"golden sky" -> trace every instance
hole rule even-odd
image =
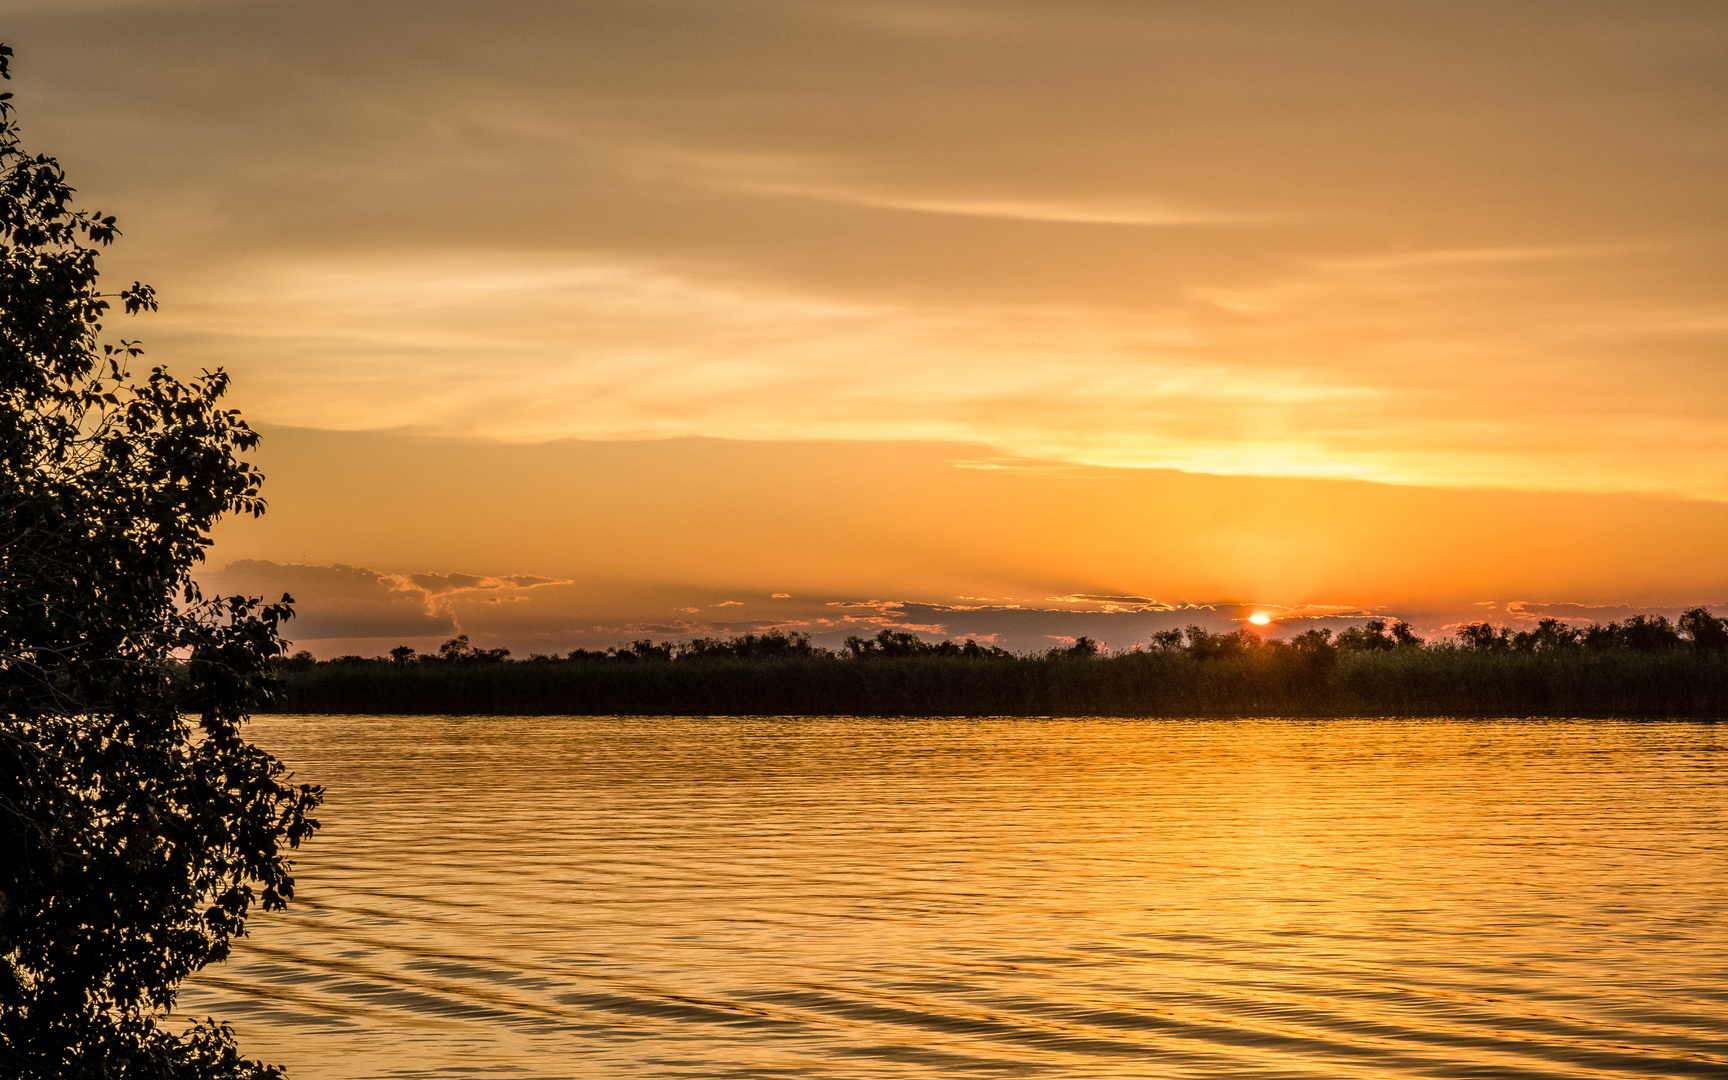
[[[310,640],[370,641],[409,627],[330,613],[419,609],[438,624],[552,648],[645,628],[807,624],[844,611],[955,631],[957,611],[1208,605],[1226,623],[1237,609],[1413,612],[1438,628],[1478,610],[1513,616],[1544,604],[1667,606],[1728,600],[1728,10],[1720,2],[984,3],[687,0],[537,3],[11,0],[4,25],[29,146],[59,156],[88,200],[126,228],[105,272],[158,286],[163,312],[127,330],[173,368],[228,367],[240,407],[266,429],[272,515],[224,528],[212,562],[248,584],[301,579]],[[402,585],[417,574],[538,582],[432,593]],[[373,576],[351,597],[337,564]]]

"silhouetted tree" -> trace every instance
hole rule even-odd
[[[1075,659],[1089,659],[1098,657],[1100,650],[1096,641],[1086,636],[1081,636],[1076,638],[1070,646],[1053,649],[1047,654],[1052,658]],[[946,641],[942,644],[951,644]]]
[[[777,629],[763,634],[749,633],[724,640],[700,638],[691,641],[680,649],[670,643],[663,643],[667,658],[692,659],[783,660],[796,659],[811,659],[832,654],[812,644],[808,635],[796,632],[787,633]]]
[[[1536,629],[1516,633],[1511,638],[1510,644],[1513,651],[1531,653],[1551,653],[1575,647],[1579,644],[1581,632],[1552,617],[1540,620]]]
[[[1014,655],[1003,649],[993,645],[987,646],[981,645],[974,639],[968,638],[959,648],[960,655],[969,659],[1008,659]]]
[[[1458,632],[1460,647],[1467,650],[1489,652],[1510,650],[1511,646],[1510,631],[1502,627],[1498,628],[1486,622],[1463,625]]]
[[[1704,651],[1717,652],[1728,650],[1728,622],[1714,616],[1705,608],[1696,607],[1683,612],[1678,623],[1679,632],[1693,643],[1694,648]]]
[[[920,655],[933,651],[933,646],[909,632],[883,629],[872,639],[866,639],[856,636],[849,636],[844,643],[844,649],[849,656],[855,659],[890,658],[900,658]]]
[[[1312,654],[1331,654],[1336,650],[1332,640],[1332,631],[1326,628],[1316,628],[1298,634],[1291,638],[1289,644],[1295,651]]]
[[[135,382],[126,366],[141,353],[135,343],[101,344],[102,322],[114,297],[131,313],[156,309],[153,291],[138,283],[116,295],[98,292],[96,255],[117,236],[113,217],[77,210],[58,162],[23,152],[9,94],[0,97],[0,540],[0,1075],[27,1080],[264,1077],[280,1072],[239,1057],[227,1028],[210,1022],[177,1036],[162,1026],[183,978],[226,955],[254,906],[281,908],[294,890],[285,851],[314,830],[319,790],[290,784],[284,766],[240,736],[245,715],[272,693],[271,661],[284,651],[278,630],[291,608],[244,598],[203,599],[190,575],[209,543],[209,527],[223,512],[261,513],[260,478],[240,457],[257,439],[235,412],[220,407],[228,380],[219,370],[183,384],[159,368]],[[10,50],[0,46],[0,75],[9,78]]]
[[[1650,652],[1668,650],[1680,645],[1680,637],[1678,631],[1665,616],[1659,615],[1652,616],[1634,615],[1618,625],[1617,637],[1622,646],[1633,651]]]
[[[1424,639],[1416,635],[1408,622],[1400,620],[1394,623],[1391,629],[1391,634],[1395,647],[1401,649],[1421,648],[1425,643]]]
[[[1371,619],[1361,626],[1348,628],[1337,635],[1336,646],[1342,651],[1389,651],[1397,647],[1400,643],[1395,637],[1388,635],[1385,621],[1380,619]]]
[[[467,634],[463,634],[448,640],[439,647],[438,660],[450,663],[501,663],[507,660],[510,655],[510,650],[503,648],[481,650],[471,645]]]
[[[1180,651],[1184,646],[1184,633],[1180,630],[1172,628],[1153,633],[1147,647],[1154,652],[1171,652]]]
[[[1196,625],[1185,627],[1186,652],[1198,660],[1214,660],[1238,657],[1252,652],[1261,647],[1259,638],[1244,629],[1227,633],[1213,634]]]

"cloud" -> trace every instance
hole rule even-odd
[[[424,594],[398,588],[394,577],[347,565],[314,566],[283,564],[258,560],[240,560],[197,575],[207,595],[234,594],[273,596],[286,592],[294,596],[296,616],[284,629],[290,638],[420,638],[457,633],[458,625],[450,610],[427,605]]]
[[[414,574],[393,576],[393,580],[399,589],[405,591],[416,589],[430,596],[477,589],[497,589],[505,583],[497,579],[488,580],[474,575],[456,574]]]
[[[992,191],[932,187],[927,185],[871,181],[848,175],[845,160],[817,155],[706,150],[663,144],[636,146],[619,154],[617,166],[640,178],[689,184],[714,190],[755,196],[805,199],[870,210],[989,219],[1030,224],[1134,227],[1207,226],[1266,223],[1268,215],[1224,212],[1181,205],[1175,200],[1157,198],[1145,192],[1065,192],[1051,195],[1003,188],[999,182]]]
[[[508,18],[469,4],[230,4],[215,19],[202,7],[74,0],[65,19],[32,0],[32,106],[83,189],[129,211],[123,257],[151,269],[166,301],[149,343],[187,366],[229,364],[252,417],[277,424],[527,441],[574,438],[949,440],[985,447],[968,468],[1019,459],[1235,474],[1348,477],[1409,484],[1663,493],[1728,500],[1728,383],[1718,376],[1728,313],[1719,294],[1728,247],[1714,159],[1728,33],[1708,5],[1576,5],[1563,24],[1531,5],[1414,5],[1400,18],[1366,18],[1347,5],[995,4],[955,2],[563,4]],[[459,95],[442,86],[452,69],[475,73]]]
[[[456,573],[380,574],[379,581],[393,592],[419,596],[422,606],[429,614],[442,612],[455,618],[456,602],[476,600],[490,604],[514,602],[525,600],[527,590],[553,585],[570,585],[571,580],[522,575],[497,577]]]
[[[1046,601],[1056,603],[1101,605],[1109,609],[1131,608],[1137,610],[1169,610],[1170,605],[1163,605],[1150,598],[1141,596],[1106,596],[1087,594],[1071,594],[1066,596],[1050,597]]]
[[[1554,618],[1578,624],[1621,621],[1634,615],[1664,616],[1672,620],[1689,608],[1702,606],[1717,612],[1728,606],[1728,602],[1721,601],[1679,605],[1587,604],[1568,602],[1542,602],[1512,601],[1495,607],[1501,608],[1507,621],[1529,625],[1545,618]]]
[[[668,619],[648,611],[654,601],[642,596],[620,608],[600,599],[615,587],[532,575],[387,574],[347,565],[312,566],[243,559],[199,575],[208,595],[232,593],[273,596],[287,590],[294,596],[298,615],[287,627],[292,640],[322,656],[345,654],[380,655],[402,643],[426,650],[457,633],[466,633],[480,646],[509,648],[517,654],[566,652],[575,647],[603,648],[644,638],[675,641],[776,631],[807,633],[819,645],[838,649],[849,636],[871,637],[883,630],[914,633],[926,639],[974,640],[1021,653],[1038,653],[1085,636],[1116,652],[1145,646],[1157,632],[1197,625],[1213,633],[1243,629],[1251,612],[1272,614],[1274,623],[1256,633],[1281,639],[1318,627],[1338,632],[1372,618],[1408,620],[1425,637],[1448,636],[1466,623],[1487,621],[1521,628],[1549,616],[1579,624],[1620,620],[1635,614],[1661,614],[1673,619],[1692,604],[1653,606],[1567,602],[1498,601],[1429,610],[1411,607],[1371,610],[1336,604],[1275,605],[1231,602],[1160,604],[1143,597],[1078,594],[1052,599],[1056,607],[960,599],[955,604],[920,600],[767,597],[756,601],[723,601],[685,588],[695,604],[655,609],[681,616]],[[411,583],[423,579],[439,589],[434,592]]]
[[[820,643],[835,648],[849,635],[871,636],[884,629],[937,637],[971,638],[1019,651],[1041,651],[1057,641],[1083,634],[1123,650],[1145,640],[1156,630],[1196,623],[1217,630],[1240,626],[1240,612],[1226,605],[1130,609],[1092,602],[1085,611],[871,599],[811,600],[788,605],[789,597],[772,597],[752,603],[730,600],[678,608],[687,618],[668,621],[643,615],[595,617],[591,600],[568,580],[524,575],[487,575],[446,572],[389,574],[347,565],[315,566],[242,559],[199,575],[208,593],[271,595],[286,591],[295,596],[297,616],[288,626],[291,638],[323,655],[352,652],[380,654],[404,642],[424,648],[463,631],[487,647],[507,647],[519,652],[562,652],[577,646],[602,647],[647,636],[675,640],[785,630],[809,633]],[[723,617],[698,618],[704,612],[727,611]]]
[[[277,595],[285,591],[294,597],[296,615],[286,630],[292,639],[350,639],[423,638],[463,632],[463,619],[473,604],[507,604],[527,601],[530,591],[552,585],[570,585],[569,580],[532,576],[498,577],[457,573],[388,574],[346,565],[313,566],[258,560],[238,560],[197,575],[207,594]]]
[[[1157,631],[1196,625],[1217,633],[1239,629],[1246,612],[1242,605],[1123,605],[1088,599],[1083,608],[1044,608],[1015,605],[967,604],[956,605],[884,600],[830,602],[828,606],[850,611],[828,632],[835,637],[857,632],[867,637],[879,630],[909,631],[933,638],[970,639],[992,643],[1016,652],[1040,652],[1083,635],[1121,652],[1146,644]]]
[[[332,429],[390,429],[518,441],[716,436],[737,439],[947,441],[994,447],[999,455],[955,459],[956,467],[1081,478],[1084,466],[1172,468],[1205,473],[1349,478],[1408,484],[1648,492],[1728,499],[1728,478],[1711,463],[1728,451],[1728,404],[1710,384],[1687,396],[1658,368],[1637,377],[1617,360],[1659,340],[1709,345],[1728,316],[1711,306],[1603,306],[1585,299],[1599,276],[1649,253],[1610,259],[1571,250],[1455,250],[1311,262],[1254,285],[1196,287],[1183,299],[1133,312],[1026,304],[962,307],[851,298],[689,268],[513,251],[355,256],[234,266],[163,320],[174,351],[196,364],[234,355],[257,420]],[[1492,396],[1462,389],[1493,384]]]
[[[1046,225],[1115,226],[1137,227],[1206,226],[1242,224],[1256,220],[1253,216],[1192,209],[1140,199],[1079,198],[1058,199],[1023,196],[952,195],[898,193],[833,183],[737,178],[715,182],[721,189],[767,196],[780,196],[817,200],[864,209],[977,218]]]

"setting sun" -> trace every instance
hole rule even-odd
[[[1271,617],[1265,613],[1261,612],[1256,612],[1248,617],[1248,622],[1258,626],[1263,626],[1268,625],[1271,621]]]

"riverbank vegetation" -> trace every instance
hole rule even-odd
[[[1198,627],[1160,632],[1144,648],[1108,654],[1086,638],[1039,655],[1018,655],[973,641],[928,641],[890,629],[829,651],[800,634],[778,632],[674,643],[644,640],[619,648],[513,659],[507,650],[478,650],[459,637],[429,656],[401,646],[387,658],[344,657],[319,663],[305,653],[278,662],[282,712],[377,714],[792,715],[1110,715],[1115,716],[1340,715],[1665,716],[1728,715],[1728,623],[1699,608],[1672,622],[1658,615],[1577,628],[1550,618],[1524,631],[1484,623],[1463,627],[1456,638],[1424,642],[1407,624],[1372,620],[1337,634],[1317,628],[1284,640],[1264,640],[1247,630],[1215,634]]]

